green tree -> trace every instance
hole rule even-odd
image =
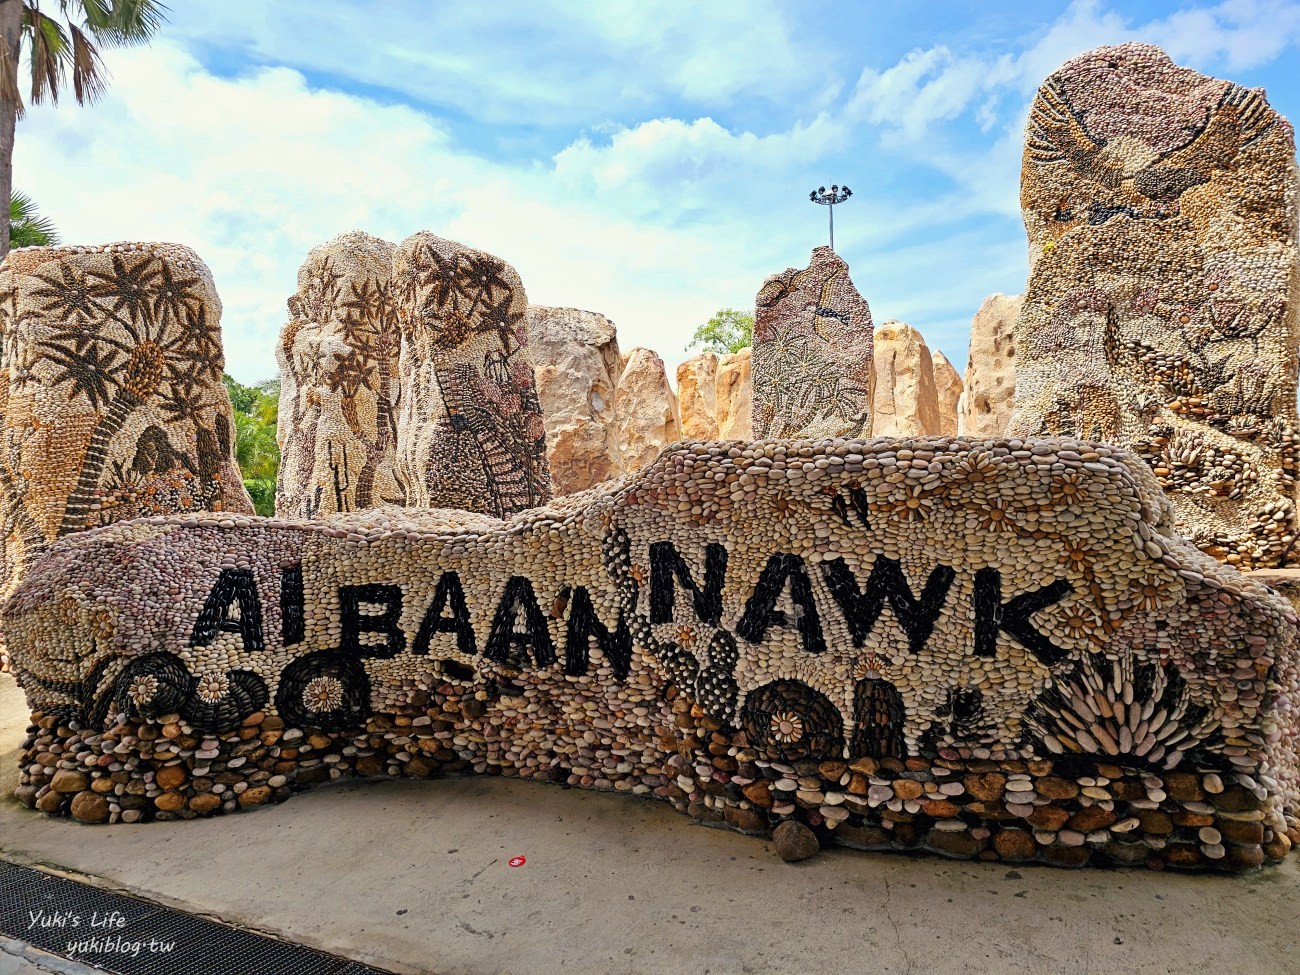
[[[274,514],[274,501],[280,458],[277,437],[279,378],[267,380],[254,386],[240,384],[226,373],[221,378],[230,396],[234,410],[235,430],[234,451],[245,485],[259,515],[268,516]]]
[[[60,16],[57,20],[40,9],[40,0],[0,0],[0,199],[12,199],[13,182],[12,162],[16,121],[26,111],[19,85],[19,66],[25,50],[30,70],[30,102],[37,105],[46,101],[55,103],[70,83],[77,104],[93,103],[107,88],[107,74],[100,57],[99,48],[147,43],[162,24],[165,6],[157,0],[46,0],[51,8],[57,3]],[[0,259],[7,254],[11,246],[8,230],[0,236]]]
[[[718,311],[704,324],[697,328],[686,350],[702,345],[704,350],[722,354],[735,353],[752,344],[754,320],[752,315],[732,308],[726,308]]]
[[[10,198],[10,218],[9,235],[10,247],[41,246],[53,246],[60,242],[52,220],[40,214],[30,197],[23,193],[15,190]]]

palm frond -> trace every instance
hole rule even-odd
[[[21,120],[25,115],[25,107],[18,84],[18,65],[17,60],[11,53],[7,44],[0,42],[0,103],[16,107],[16,117]]]
[[[10,247],[41,246],[54,246],[60,241],[52,219],[40,215],[32,199],[20,191],[13,191],[10,202]]]
[[[47,99],[56,104],[65,71],[71,64],[73,56],[72,45],[59,23],[41,12],[36,6],[28,4],[24,12],[24,24],[29,38],[32,75],[31,100],[33,104],[39,104]]]
[[[78,0],[85,16],[84,24],[87,30],[101,45],[112,47],[131,46],[146,43],[162,27],[168,8],[156,0]],[[66,1],[61,5],[65,11],[71,4]]]
[[[75,98],[79,105],[94,101],[104,94],[107,88],[107,73],[97,50],[85,33],[74,25],[69,24],[72,37],[72,54],[71,69]]]

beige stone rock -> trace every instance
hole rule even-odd
[[[528,337],[524,322],[528,299],[516,270],[499,258],[423,231],[404,240],[395,253],[393,275],[401,336],[397,468],[409,507],[456,507],[500,517],[539,505],[550,498],[545,429],[527,346]]]
[[[683,438],[695,440],[712,440],[718,438],[717,401],[716,385],[719,359],[715,352],[705,351],[683,362],[677,368],[678,403]]]
[[[634,471],[646,466],[669,444],[681,439],[676,397],[670,385],[662,359],[653,351],[643,348],[634,348],[628,353],[626,366],[616,386],[615,426],[623,470]]]
[[[872,387],[872,321],[870,311],[850,279],[848,266],[830,247],[814,248],[808,268],[790,268],[765,280],[756,298],[753,350],[753,431],[756,438],[866,436],[871,429]]]
[[[997,293],[986,298],[972,320],[962,414],[962,435],[989,438],[1004,436],[1014,408],[1015,382],[1015,323],[1023,303],[1023,296]]]
[[[921,333],[906,323],[890,320],[875,330],[875,394],[873,402],[873,436],[906,436],[937,435],[942,424],[932,358]]]
[[[932,355],[934,370],[934,379],[938,400],[940,419],[939,435],[954,436],[958,434],[958,413],[959,405],[964,388],[960,374],[941,351],[935,351]]]
[[[281,394],[277,435],[281,453],[275,512],[282,517],[313,517],[404,501],[395,473],[398,384],[398,336],[391,280],[394,244],[354,230],[313,249],[298,272],[298,289],[288,302],[290,319],[282,331],[276,354],[281,372]]]
[[[750,440],[754,438],[752,416],[751,348],[744,348],[738,352],[721,358],[718,364],[715,392],[719,440]]]
[[[546,429],[548,458],[554,492],[559,496],[582,490],[623,473],[615,423],[615,400],[621,361],[614,323],[599,313],[569,308],[557,308],[529,305],[526,317],[530,352]]]
[[[1300,462],[1296,350],[1300,342],[1300,251],[1297,247],[1297,178],[1293,127],[1268,104],[1262,89],[1250,89],[1175,65],[1159,47],[1132,43],[1089,51],[1067,62],[1043,83],[1030,109],[1020,195],[1030,247],[1030,278],[1016,329],[1016,400],[1011,435],[1068,433],[1123,445],[1148,462],[1173,503],[1180,531],[1210,555],[1242,567],[1266,567],[1284,559],[1296,539],[1296,472]]]

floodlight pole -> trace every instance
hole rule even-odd
[[[852,195],[852,191],[847,185],[842,188],[838,185],[833,185],[828,193],[824,185],[809,193],[809,201],[828,206],[830,245],[830,249],[834,250],[833,210],[835,205],[844,202]]]

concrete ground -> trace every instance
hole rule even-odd
[[[20,864],[56,866],[101,884],[400,972],[432,972],[440,975],[662,973],[928,973],[1104,973],[1110,975],[1227,971],[1235,975],[1300,974],[1300,878],[1296,859],[1240,879],[1130,871],[1073,871],[837,850],[788,866],[760,839],[695,826],[666,805],[504,779],[356,782],[315,789],[278,806],[214,819],[141,825],[85,826],[28,811],[10,797],[28,711],[11,675],[0,675],[0,855]],[[528,858],[522,867],[507,866],[516,854]]]

